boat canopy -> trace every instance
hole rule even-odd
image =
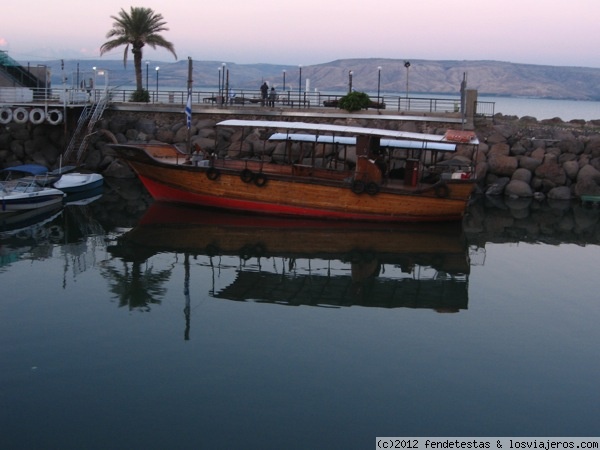
[[[299,134],[275,133],[268,139],[273,141],[284,140],[288,140],[300,142],[322,143],[329,144],[356,145],[356,137],[344,136],[323,135],[309,134]],[[380,147],[416,150],[422,150],[445,151],[452,152],[456,151],[456,144],[451,143],[390,139],[380,139]]]
[[[317,133],[341,134],[362,135],[367,135],[399,139],[420,141],[441,142],[451,143],[452,141],[445,135],[426,134],[411,132],[352,126],[298,122],[275,121],[261,120],[250,120],[230,119],[217,123],[218,126],[251,127],[273,128],[280,129],[313,131]],[[479,143],[474,133],[472,133],[470,141],[465,143],[476,145]]]
[[[46,166],[35,164],[26,164],[24,165],[20,165],[6,168],[1,170],[1,172],[19,172],[28,174],[33,175],[40,175],[45,174],[49,171]]]

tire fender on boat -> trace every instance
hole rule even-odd
[[[11,122],[13,118],[13,113],[11,109],[6,107],[4,107],[0,109],[0,124],[4,124],[5,125]]]
[[[63,117],[63,113],[59,110],[57,109],[53,109],[47,112],[47,122],[52,125],[56,125],[62,122]]]
[[[266,184],[268,180],[267,176],[263,173],[258,173],[254,178],[254,184],[259,187],[264,187]]]
[[[438,184],[434,187],[434,191],[436,196],[441,198],[445,198],[449,196],[450,191],[448,186],[444,183],[440,184]]]
[[[351,188],[352,192],[356,194],[360,194],[364,192],[365,190],[365,184],[363,181],[359,180],[354,180],[351,186]]]
[[[214,167],[210,167],[206,172],[206,175],[208,179],[213,181],[218,179],[220,175],[220,171]]]
[[[22,107],[17,107],[13,112],[13,120],[15,123],[22,124],[26,123],[29,117],[28,110]]]
[[[254,176],[253,172],[249,169],[244,169],[240,174],[240,176],[241,180],[245,183],[249,183],[253,181],[254,177]]]
[[[45,119],[45,113],[43,109],[39,108],[34,108],[29,111],[29,121],[33,124],[41,124]]]
[[[369,182],[366,186],[365,191],[370,195],[375,195],[379,193],[380,189],[380,187],[377,183],[373,182]]]

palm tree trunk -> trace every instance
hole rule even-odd
[[[141,48],[135,48],[135,46],[132,50],[134,62],[134,66],[136,82],[136,87],[137,91],[143,91],[142,78],[142,52]]]

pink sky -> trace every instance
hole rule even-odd
[[[310,65],[348,58],[387,58],[441,60],[492,60],[546,65],[600,67],[599,0],[427,0],[413,1],[387,0],[308,0],[273,2],[258,2],[251,0],[186,1],[182,0],[159,1],[151,0],[133,6],[148,7],[163,15],[170,29],[162,35],[174,44],[179,59],[210,60],[239,63],[261,63],[295,65]],[[111,15],[117,15],[121,8],[128,10],[132,4],[114,0],[91,1],[70,0],[39,1],[6,1],[2,8],[2,26],[0,30],[0,50],[8,50],[10,56],[20,62],[48,59],[95,59],[99,57],[99,49],[112,25]],[[169,53],[146,47],[144,60],[175,61]],[[122,59],[124,48],[103,56],[108,59]]]

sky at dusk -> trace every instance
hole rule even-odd
[[[0,33],[0,50],[7,50],[10,57],[20,62],[54,59],[96,59],[113,22],[110,16],[133,6],[145,6],[163,15],[169,29],[161,34],[174,45],[179,59],[212,60],[239,64],[256,63],[291,65],[310,65],[350,58],[374,58],[448,60],[490,60],[542,65],[600,67],[600,0],[426,0],[412,1],[390,0],[307,0],[272,2],[259,2],[252,0],[228,0],[206,1],[173,0],[165,1],[149,0],[134,4],[116,0],[91,1],[87,0],[21,1],[11,0],[3,3]],[[171,62],[175,60],[169,52],[144,47],[144,60]],[[108,59],[123,59],[124,46],[102,57]]]

